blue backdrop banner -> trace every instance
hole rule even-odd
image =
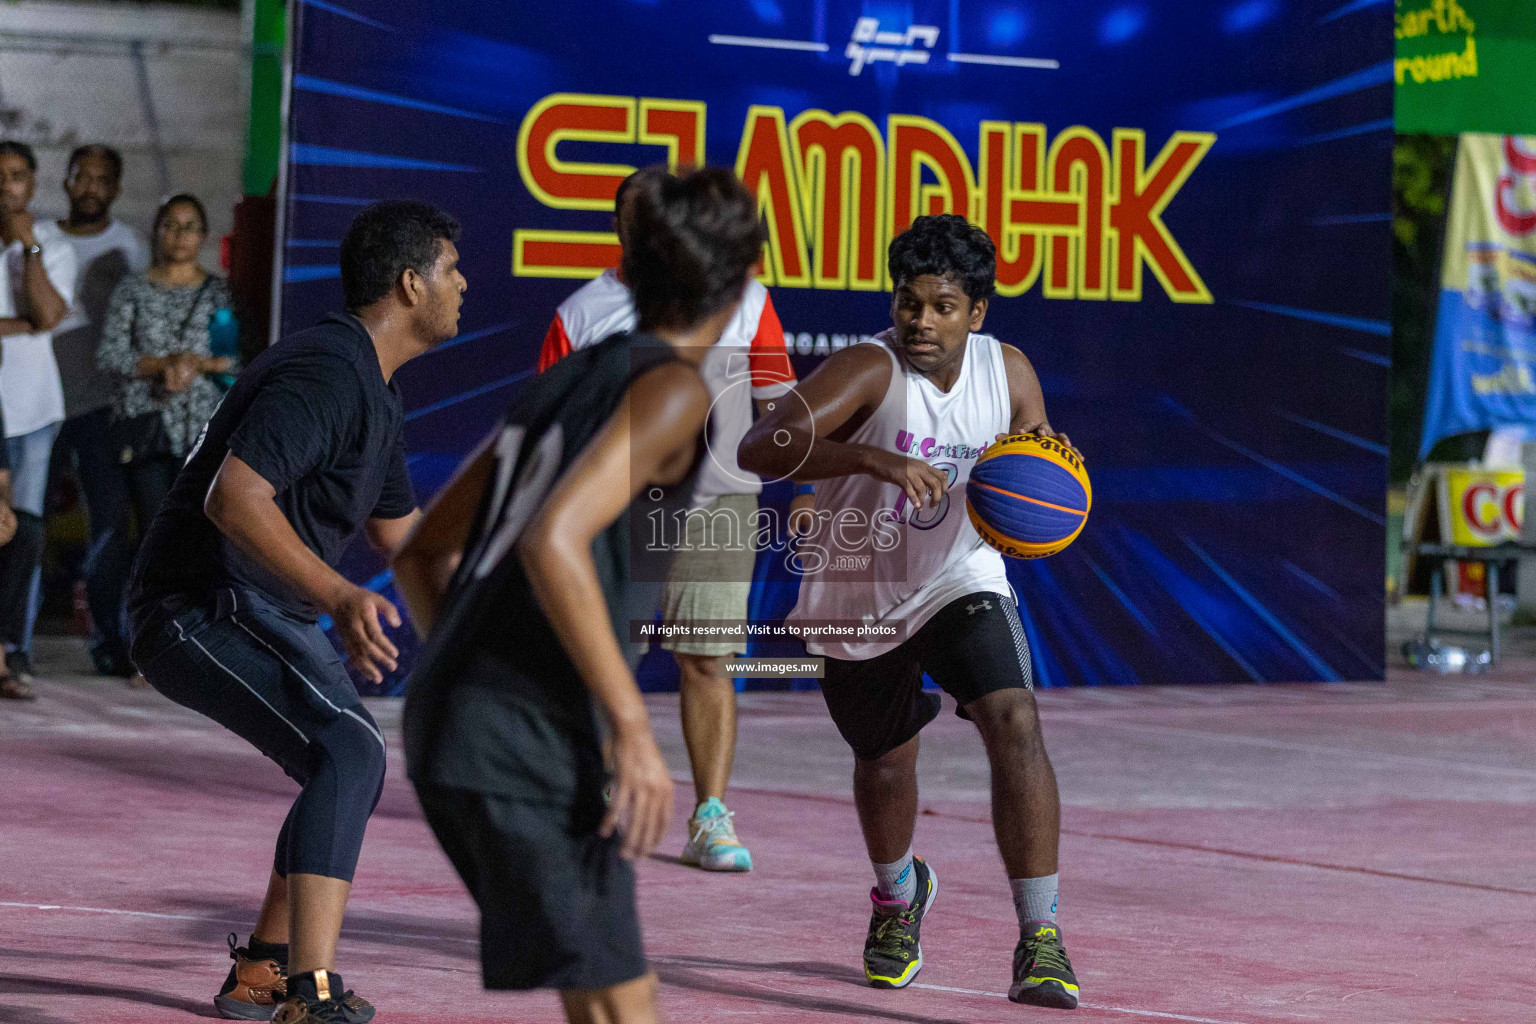
[[[433,200],[463,220],[462,267],[470,283],[459,337],[402,370],[414,480],[426,499],[529,375],[556,304],[618,256],[611,228],[612,191],[629,169],[662,161],[733,166],[759,197],[772,235],[762,269],[802,378],[829,352],[890,325],[884,246],[920,212],[959,211],[987,229],[1000,246],[999,287],[985,329],[1028,354],[1040,374],[1053,421],[1084,451],[1096,498],[1087,530],[1063,555],[1009,565],[1042,685],[1364,679],[1383,675],[1393,33],[1391,5],[1330,0],[1229,0],[1203,5],[1147,0],[866,0],[516,0],[299,0],[295,22],[282,322],[293,331],[339,303],[337,245],[352,215],[373,199],[404,196]],[[795,586],[763,558],[753,596],[754,617],[782,616]],[[359,549],[347,569],[385,589],[389,577]],[[663,662],[643,665],[650,686],[666,682]],[[781,484],[764,501],[788,501]]]

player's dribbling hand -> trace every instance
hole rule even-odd
[[[903,489],[908,499],[916,509],[937,507],[948,489],[948,477],[933,466],[921,460],[886,452],[881,452],[886,457],[880,460],[873,475],[878,479],[895,484]]]
[[[349,585],[325,608],[334,621],[351,665],[370,682],[381,683],[385,673],[397,667],[398,650],[385,634],[380,623],[380,618],[397,628],[403,623],[400,614],[391,602],[366,588]]]
[[[614,778],[613,794],[598,833],[605,838],[619,831],[622,835],[621,856],[631,860],[644,856],[656,847],[662,837],[671,815],[674,788],[665,763],[647,724],[628,727],[615,725],[611,749]]]
[[[1056,431],[1045,421],[1040,421],[1016,431],[996,435],[996,440],[1000,441],[1009,436],[1016,434],[1032,434],[1056,440],[1082,458],[1082,453],[1075,448],[1066,434]]]

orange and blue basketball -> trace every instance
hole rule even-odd
[[[1090,509],[1093,491],[1079,454],[1053,439],[1030,434],[1010,435],[987,448],[971,471],[966,488],[966,506],[972,523],[984,541],[1007,557],[1026,559],[1046,557],[1065,549],[1082,531]]]

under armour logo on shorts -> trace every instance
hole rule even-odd
[[[984,600],[976,604],[968,604],[966,608],[968,615],[974,615],[977,611],[986,610],[991,610],[992,606],[990,600]]]

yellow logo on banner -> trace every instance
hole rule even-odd
[[[980,121],[976,167],[947,126],[925,117],[892,113],[882,127],[860,112],[807,109],[790,118],[780,106],[750,106],[740,136],[734,169],[758,200],[769,234],[759,280],[776,287],[874,291],[889,288],[884,257],[886,244],[921,214],[956,213],[985,228],[998,248],[997,292],[1004,296],[1022,295],[1038,282],[1045,298],[1141,301],[1146,270],[1174,302],[1210,303],[1211,294],[1161,216],[1216,140],[1214,133],[1179,130],[1154,149],[1141,129],[1115,128],[1107,139],[1085,126],[1070,126],[1050,137],[1043,123]],[[567,160],[556,151],[566,141],[666,146],[670,166],[702,163],[706,104],[697,101],[556,92],[532,106],[519,131],[517,161],[524,187],[545,207],[566,210],[612,210],[615,189],[634,166]],[[513,245],[513,276],[589,278],[618,263],[618,241],[612,231],[517,229]]]
[[[1452,468],[1445,471],[1442,493],[1442,521],[1450,524],[1450,543],[1465,546],[1489,546],[1519,539],[1524,511],[1524,473],[1518,470],[1491,470]]]

